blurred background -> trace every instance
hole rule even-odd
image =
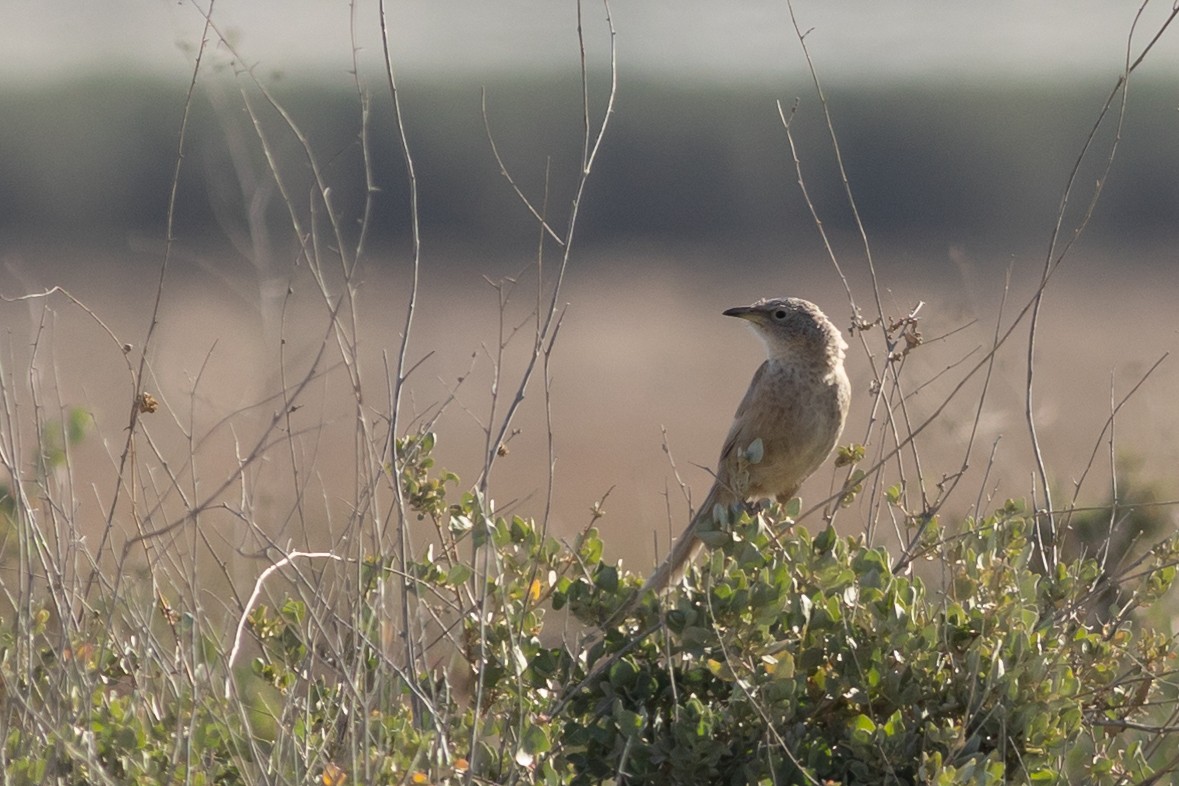
[[[535,379],[493,483],[500,506],[536,516],[545,511],[552,421],[552,525],[564,537],[583,527],[603,495],[608,547],[645,564],[684,524],[688,506],[679,479],[700,499],[733,411],[760,359],[760,344],[720,311],[768,295],[806,296],[847,329],[855,305],[876,316],[872,277],[789,7],[781,3],[651,2],[611,5],[618,79],[615,107],[581,207],[573,251],[558,302],[566,310],[545,383]],[[917,422],[934,412],[1035,292],[1069,176],[1118,77],[1156,33],[1171,8],[1164,4],[1137,5],[1103,2],[949,4],[798,1],[793,7],[824,88],[849,181],[870,243],[884,317],[899,318],[917,308],[926,342],[905,360],[908,413]],[[366,127],[375,191],[362,270],[360,330],[374,413],[386,402],[385,363],[399,345],[411,262],[408,182],[384,79],[380,17],[375,3],[313,0],[217,0],[192,105],[176,198],[174,255],[164,290],[152,377],[174,425],[161,450],[192,448],[185,434],[207,434],[194,465],[208,483],[235,467],[243,435],[269,419],[285,363],[304,362],[323,339],[326,313],[297,257],[298,241],[258,140],[264,134],[300,205],[311,181],[301,145],[245,71],[283,105],[315,153],[350,242],[357,240],[366,191],[360,131]],[[132,391],[121,343],[142,344],[157,289],[182,115],[204,27],[203,4],[118,0],[61,7],[7,0],[0,29],[0,283],[4,373],[12,391],[23,387],[92,413],[97,435],[78,447],[78,510],[100,510],[114,477]],[[523,327],[502,360],[500,413],[526,361],[538,288],[549,293],[561,251],[549,242],[538,275],[538,227],[499,171],[489,135],[518,186],[561,228],[569,219],[584,141],[577,7],[571,2],[390,2],[386,24],[420,196],[423,264],[409,411],[427,417],[454,395],[438,425],[440,462],[472,483],[481,467],[501,324]],[[1179,339],[1179,36],[1167,29],[1130,81],[1121,128],[1112,115],[1097,133],[1061,226],[1066,239],[1089,208],[1097,181],[1104,187],[1087,229],[1055,274],[1041,314],[1034,407],[1052,481],[1066,499],[1097,452],[1082,500],[1099,505],[1109,493],[1112,460],[1140,486],[1175,495],[1179,372],[1166,360],[1105,429],[1112,408]],[[930,489],[969,458],[970,476],[946,514],[967,515],[988,498],[1028,497],[1034,463],[1024,415],[1028,347],[1026,321],[1000,353],[979,415],[980,374],[922,436],[922,472]],[[350,393],[340,380],[324,378],[303,411],[308,467],[326,512],[349,495]],[[600,124],[610,90],[611,30],[599,3],[582,5],[590,125]],[[857,392],[844,442],[865,440],[872,413],[872,364],[857,336],[847,362]],[[789,114],[808,194],[832,240],[847,286],[828,257],[799,184],[778,104]],[[273,510],[276,534],[286,533],[293,502],[259,476],[250,492]],[[830,490],[834,473],[821,470],[802,492],[815,502]],[[62,286],[91,313],[61,297],[9,300]],[[880,362],[879,329],[864,335]],[[372,96],[363,121],[360,93]]]

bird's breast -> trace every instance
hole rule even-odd
[[[836,443],[843,429],[850,394],[848,380],[842,368],[815,370],[785,365],[778,368],[767,368],[756,395],[759,403],[752,407],[758,414],[755,438],[762,439],[764,449],[761,463],[751,474],[751,496],[793,495],[802,481],[821,465]]]

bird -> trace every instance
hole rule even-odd
[[[839,330],[814,303],[796,297],[761,299],[751,305],[727,309],[723,315],[746,320],[765,345],[767,357],[755,373],[736,412],[719,457],[711,490],[666,558],[637,593],[633,593],[583,642],[582,651],[587,653],[604,640],[608,628],[628,615],[649,592],[658,593],[682,573],[704,544],[697,534],[716,519],[718,514],[739,504],[770,497],[785,503],[795,496],[805,479],[822,465],[842,434],[850,402],[850,384],[843,365],[847,346]],[[549,716],[553,716],[584,687],[596,681],[621,655],[599,660],[585,678],[564,690]],[[632,639],[631,645],[663,627],[663,617]]]
[[[784,504],[794,497],[805,480],[822,465],[838,441],[845,424],[850,401],[850,384],[843,364],[847,347],[840,331],[815,304],[797,297],[765,298],[750,305],[724,310],[723,315],[746,320],[765,346],[767,358],[756,371],[735,414],[718,459],[712,488],[665,559],[646,581],[635,600],[651,592],[659,592],[679,577],[704,545],[697,535],[720,514],[740,504],[772,497]]]

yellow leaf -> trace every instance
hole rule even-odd
[[[343,786],[347,779],[347,773],[333,763],[329,763],[325,767],[321,777],[321,783],[325,786]]]

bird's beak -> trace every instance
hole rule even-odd
[[[723,315],[728,316],[746,319],[751,319],[757,313],[757,309],[750,306],[742,306],[728,309],[723,312]]]

